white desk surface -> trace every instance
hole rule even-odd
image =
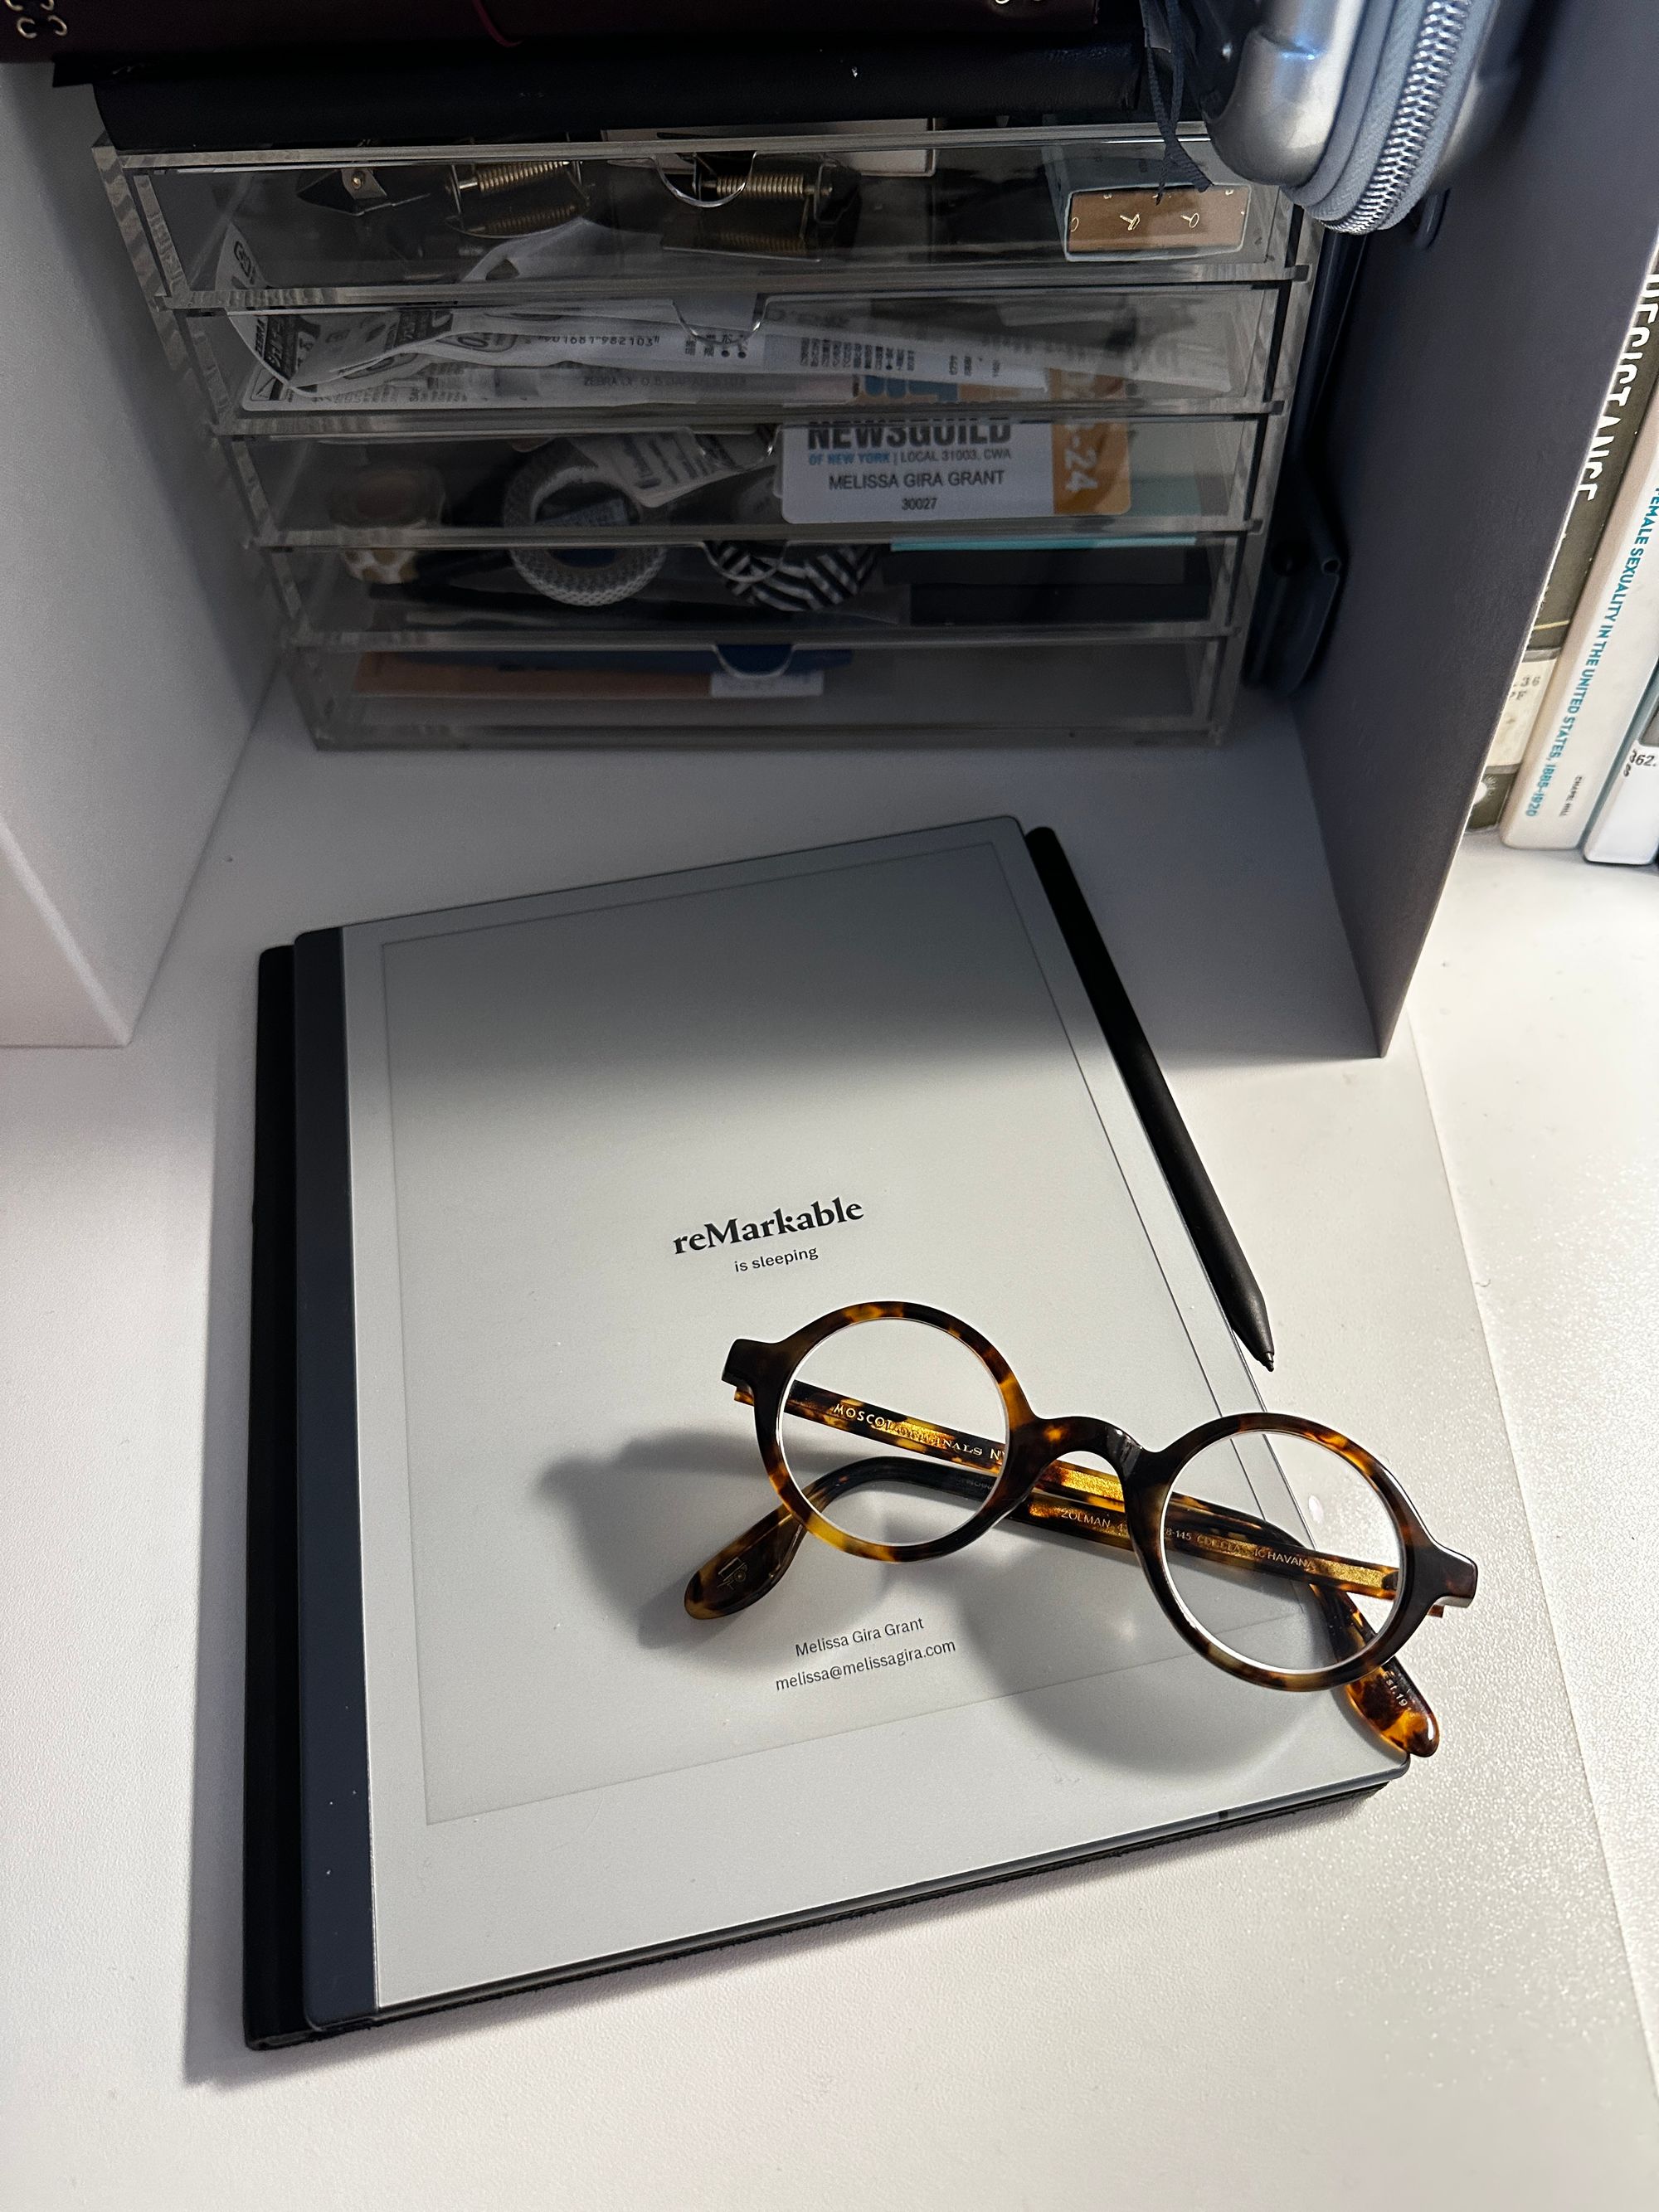
[[[1603,896],[1656,955],[1654,886],[1474,853],[1461,871],[1413,1009],[1484,1303],[1477,1309],[1412,1035],[1371,1059],[1291,743],[1267,724],[1224,753],[317,757],[279,702],[243,763],[135,1042],[125,1052],[0,1054],[0,2203],[24,2212],[263,2208],[916,2208],[1120,2206],[1140,2212],[1634,2206],[1659,2201],[1659,2112],[1597,1818],[1650,1992],[1659,1948],[1638,1854],[1656,1804],[1640,1599],[1610,1620],[1606,1600],[1656,1540],[1618,1501],[1653,1377],[1634,1365],[1654,1175],[1638,1116],[1655,1092],[1620,1070],[1635,1035],[1577,993],[1570,969],[1601,963]],[[1446,1730],[1441,1755],[1373,1800],[799,1936],[273,2056],[241,2048],[238,2016],[240,1635],[254,956],[318,924],[1005,811],[1060,829],[1267,1290],[1282,1352],[1273,1395],[1370,1440],[1404,1474],[1435,1528],[1482,1562],[1477,1607],[1425,1628],[1411,1659]],[[1514,1170],[1578,1143],[1565,1117],[1624,1135],[1625,1180],[1580,1161],[1595,1226],[1565,1198],[1536,1214],[1514,1198]],[[1495,990],[1488,963],[1514,913],[1538,913],[1559,984]],[[1570,1713],[1481,1327],[1492,1337],[1577,1706]],[[1528,908],[1501,872],[1548,881],[1553,906]],[[1571,1050],[1597,1063],[1585,1086],[1561,1064]]]
[[[1491,833],[1467,840],[1414,983],[1410,1011],[1527,1506],[1650,2047],[1659,2062],[1659,883],[1653,870],[1588,866],[1575,854],[1513,854]]]

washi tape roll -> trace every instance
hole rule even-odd
[[[520,574],[538,592],[561,605],[584,609],[603,608],[623,602],[644,589],[664,567],[666,546],[595,545],[592,546],[512,546],[509,556]],[[556,449],[535,454],[511,477],[503,498],[502,525],[508,532],[554,522],[617,528],[640,520],[639,509],[587,464],[560,457]]]

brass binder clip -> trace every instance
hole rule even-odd
[[[1249,187],[1218,185],[1200,195],[1191,189],[1110,186],[1071,190],[1066,202],[1064,251],[1068,260],[1139,252],[1152,254],[1181,252],[1236,252],[1243,246],[1249,200]]]
[[[47,31],[60,38],[69,35],[69,26],[58,9],[57,0],[4,0],[4,4],[12,15],[14,28],[18,37],[33,42]]]
[[[765,256],[799,256],[849,243],[856,225],[859,204],[857,176],[836,163],[744,155],[698,154],[692,157],[688,183],[682,183],[665,168],[657,172],[663,187],[689,211],[671,220],[664,233],[664,246],[672,249]]]
[[[505,240],[558,227],[586,212],[587,200],[578,163],[555,159],[531,158],[520,161],[457,165],[451,171],[451,190],[462,232],[475,238]]]
[[[340,169],[338,180],[341,194],[346,204],[355,210],[387,204],[390,198],[375,171],[368,167],[356,166]]]
[[[432,198],[435,177],[431,167],[392,167],[384,173],[371,166],[361,163],[346,165],[328,173],[297,191],[297,198],[308,204],[362,218],[419,204]]]

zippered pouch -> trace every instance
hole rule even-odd
[[[1178,50],[1198,76],[1199,95],[1218,152],[1237,174],[1281,188],[1331,229],[1363,234],[1397,224],[1488,136],[1512,88],[1528,0],[1140,0],[1152,80]]]

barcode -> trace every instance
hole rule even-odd
[[[750,356],[750,346],[744,337],[736,333],[717,333],[703,335],[688,335],[683,342],[682,353],[684,358],[696,360],[727,360],[746,361]]]
[[[826,369],[905,374],[914,373],[917,357],[915,347],[881,343],[869,339],[806,334],[799,339],[799,367],[807,369]]]

